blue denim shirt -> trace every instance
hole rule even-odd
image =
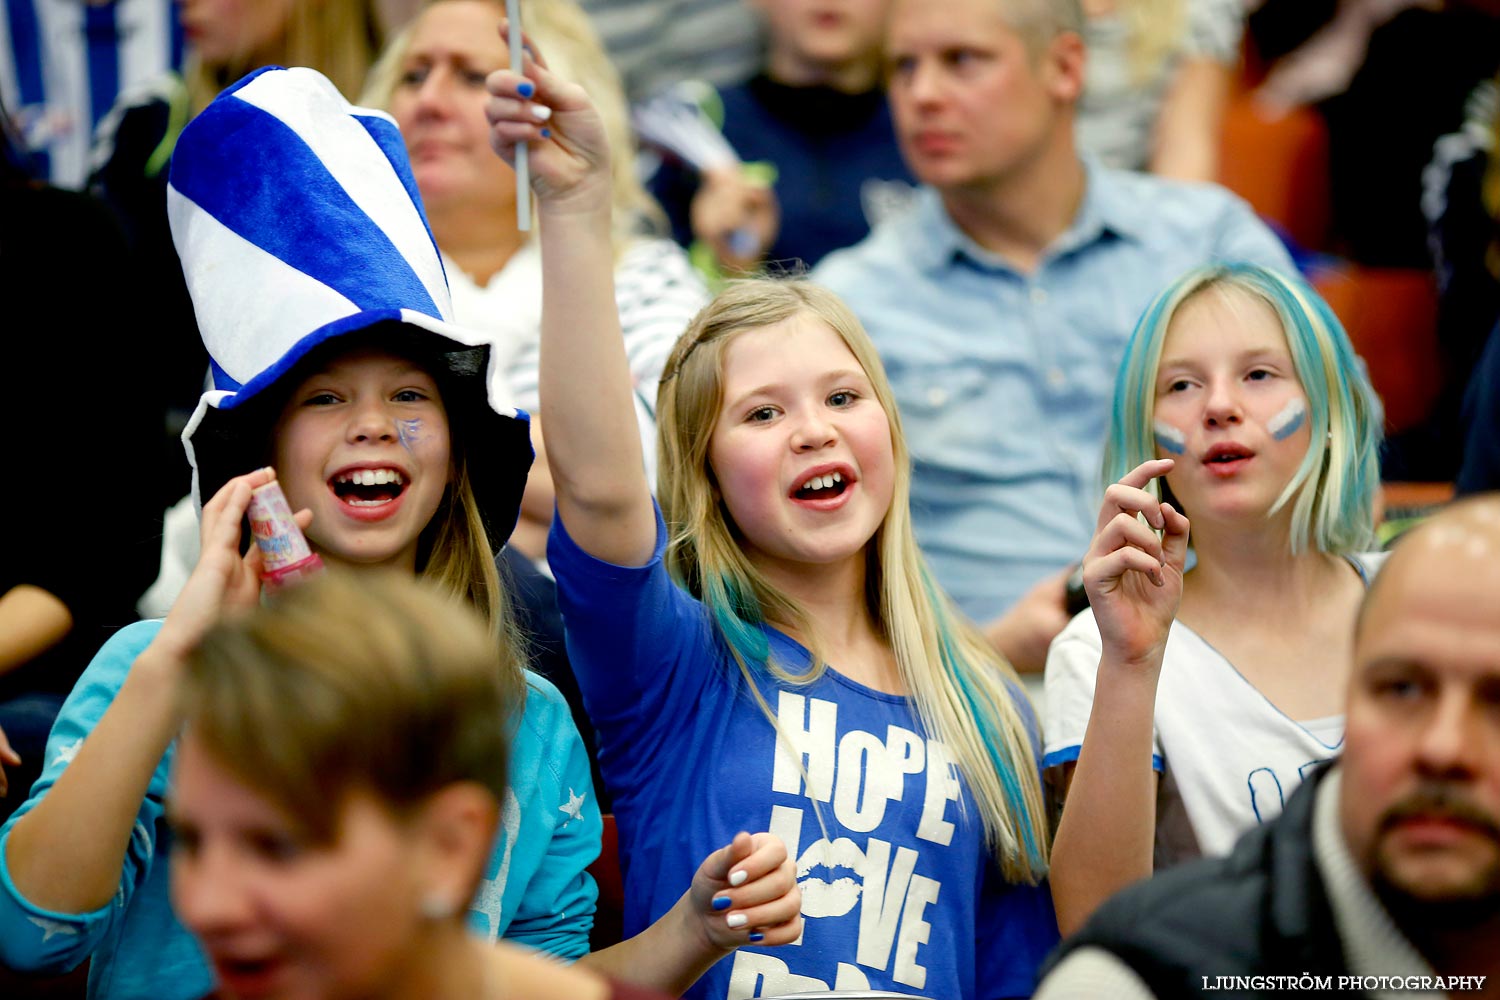
[[[1083,557],[1092,535],[1100,496],[1099,475],[1118,362],[1134,325],[1154,296],[1184,271],[1212,260],[1247,260],[1296,274],[1285,247],[1243,201],[1215,185],[1189,184],[1104,168],[1085,158],[1086,194],[1071,227],[1048,248],[1034,273],[1024,273],[971,240],[950,219],[936,190],[922,189],[910,210],[884,224],[858,245],[827,257],[810,277],[841,295],[864,323],[879,350],[893,385],[913,460],[912,505],[916,534],[940,582],[968,615],[982,623],[1005,611],[1037,580]]]

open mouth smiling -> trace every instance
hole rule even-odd
[[[406,488],[407,478],[400,470],[392,467],[349,469],[338,472],[328,480],[329,488],[340,501],[353,507],[376,507],[386,505],[399,498]]]
[[[812,477],[794,492],[794,496],[800,499],[823,499],[841,495],[847,487],[841,473],[835,472],[827,475]]]
[[[851,471],[841,467],[825,467],[815,470],[792,489],[789,495],[791,499],[806,502],[831,501],[843,497],[852,486],[856,480]]]

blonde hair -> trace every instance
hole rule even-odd
[[[1186,0],[1120,0],[1121,15],[1127,27],[1129,67],[1132,80],[1139,85],[1149,81],[1157,75],[1159,68],[1177,56],[1182,49],[1186,27]]]
[[[826,668],[816,625],[803,605],[775,589],[747,558],[719,496],[707,452],[722,401],[724,352],[736,335],[806,314],[821,320],[840,337],[861,365],[890,424],[896,474],[891,505],[868,547],[865,602],[893,650],[905,686],[927,733],[945,745],[972,792],[983,821],[987,844],[1008,881],[1035,882],[1045,875],[1048,845],[1034,750],[1016,699],[1025,698],[1014,672],[949,604],[934,582],[917,547],[909,516],[910,462],[892,392],[873,345],[852,312],[832,293],[802,280],[745,279],[730,282],[695,318],[670,355],[658,394],[660,472],[658,493],[670,531],[666,562],[675,579],[706,606],[721,637],[773,727],[777,720],[753,681],[751,663],[788,685],[816,682]],[[808,638],[813,661],[792,671],[772,659],[760,625],[770,623]]]
[[[279,419],[296,384],[331,359],[366,347],[407,359],[434,378],[447,420],[452,473],[436,511],[418,535],[416,573],[455,598],[468,603],[489,627],[495,641],[505,648],[507,658],[521,662],[520,650],[525,648],[495,561],[496,552],[475,493],[469,467],[474,447],[471,427],[476,409],[489,407],[482,379],[454,375],[434,337],[388,321],[328,341],[311,351],[277,381],[277,388],[248,405],[265,416],[266,437],[263,449],[265,464],[273,464]],[[496,525],[498,531],[511,526]]]
[[[1133,82],[1140,84],[1152,79],[1160,66],[1180,52],[1186,28],[1186,0],[1118,0],[1117,8],[1126,27],[1130,71]],[[1079,0],[999,0],[1003,16],[1007,24],[1022,37],[1033,59],[1038,58],[1057,35],[1068,31],[1083,36],[1086,20]]]
[[[644,231],[664,231],[667,223],[661,208],[646,190],[635,169],[635,138],[630,124],[629,109],[621,81],[586,13],[572,0],[521,0],[521,16],[528,38],[535,43],[555,75],[582,86],[599,112],[609,146],[612,177],[612,213],[616,254]],[[427,0],[421,13],[391,40],[371,71],[359,103],[388,110],[402,74],[402,65],[409,51],[415,24],[430,8],[461,0]],[[467,0],[495,8],[497,17],[505,11],[504,0]]]
[[[1307,550],[1343,555],[1363,551],[1374,543],[1374,507],[1379,488],[1379,449],[1383,421],[1381,404],[1344,329],[1328,305],[1309,285],[1256,264],[1208,264],[1187,272],[1162,291],[1143,314],[1125,348],[1116,381],[1111,424],[1105,445],[1101,479],[1105,488],[1157,454],[1153,424],[1157,397],[1156,379],[1163,348],[1174,319],[1186,304],[1205,294],[1239,294],[1266,305],[1276,314],[1307,403],[1311,431],[1307,454],[1271,509],[1272,515],[1290,503],[1292,511],[1290,550],[1293,556]],[[1182,509],[1162,479],[1156,479],[1147,488]]]
[[[477,782],[502,802],[507,782],[507,735],[524,704],[525,688],[519,671],[480,623],[471,607],[432,586],[395,573],[354,574],[331,568],[244,615],[213,626],[189,657],[180,695],[184,716],[194,735],[220,764],[278,805],[324,843],[336,838],[338,817],[349,791],[370,791],[398,814],[441,789],[458,782]]]
[[[373,0],[293,0],[277,60],[282,65],[310,67],[325,75],[346,98],[357,94],[385,40],[382,22]],[[184,72],[192,114],[201,111],[223,89],[250,71],[259,68],[247,53],[222,64],[208,65],[193,54]]]
[[[492,548],[467,469],[467,462],[450,420],[450,445],[457,453],[453,480],[422,537],[428,543],[419,547],[426,559],[419,559],[419,574],[456,598],[462,599],[478,612],[502,645],[514,649],[522,648],[506,590],[501,582]]]
[[[1035,61],[1046,51],[1055,38],[1064,33],[1083,34],[1084,20],[1080,0],[996,0],[1003,20],[1008,27],[1021,37],[1031,58]]]

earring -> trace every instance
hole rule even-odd
[[[423,918],[432,921],[446,920],[454,914],[455,908],[449,894],[440,890],[431,890],[424,894],[420,902],[419,911]]]

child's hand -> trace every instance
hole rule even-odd
[[[690,893],[703,930],[711,944],[727,951],[747,943],[777,945],[795,942],[802,934],[801,897],[793,865],[780,838],[768,833],[749,834],[741,831],[730,844],[708,856],[695,874]]]
[[[18,767],[23,761],[10,745],[4,731],[0,728],[0,799],[8,794],[8,779],[4,770],[5,766]]]
[[[1123,662],[1141,662],[1154,655],[1159,658],[1181,599],[1189,529],[1189,520],[1166,503],[1160,503],[1144,488],[1151,480],[1172,470],[1172,459],[1146,461],[1107,489],[1093,541],[1083,564],[1084,583],[1105,648]],[[1149,525],[1141,523],[1137,515],[1143,515]]]
[[[171,610],[154,645],[162,646],[179,662],[221,615],[254,607],[260,599],[263,562],[259,547],[251,544],[248,554],[240,555],[241,529],[253,490],[276,479],[274,470],[268,467],[229,480],[203,507],[200,523],[201,550],[199,560]],[[313,519],[310,510],[305,509],[293,515],[299,527],[305,530]]]
[[[754,271],[780,231],[780,209],[774,191],[768,186],[745,177],[738,167],[706,172],[690,207],[692,230],[695,237],[709,244],[723,268],[732,271]]]
[[[517,143],[527,143],[531,187],[544,207],[563,208],[607,209],[611,202],[610,150],[601,118],[584,89],[553,74],[528,39],[529,52],[524,58],[524,76],[505,68],[489,74],[485,84],[491,95],[486,105],[492,149],[513,167]],[[508,21],[503,20],[499,30],[503,38],[508,30]]]

